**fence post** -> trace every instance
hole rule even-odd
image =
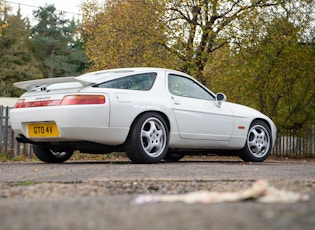
[[[311,150],[312,148],[311,153],[312,151],[312,156],[315,156],[315,125],[312,125],[312,145]]]
[[[0,152],[2,152],[3,148],[3,137],[2,139],[3,135],[3,107],[4,106],[0,105],[0,123],[1,121],[0,128]]]
[[[10,134],[10,147],[11,145],[10,149],[11,155],[12,157],[16,157],[17,155],[15,153],[16,150],[14,134],[13,130],[10,128],[10,132],[7,134]]]
[[[5,109],[5,118],[4,116],[5,122],[5,133],[4,137],[5,149],[5,153],[8,153],[8,128],[9,124],[8,121],[8,114],[9,108],[8,105]]]

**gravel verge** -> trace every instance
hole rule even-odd
[[[243,180],[207,181],[162,181],[158,180],[140,181],[127,180],[125,181],[95,181],[91,180],[86,182],[78,183],[35,183],[28,181],[24,182],[6,183],[0,183],[0,199],[13,198],[47,198],[62,197],[67,198],[91,197],[95,197],[107,195],[128,195],[151,194],[182,194],[190,192],[204,190],[222,192],[234,192],[249,188],[253,181]],[[315,181],[290,181],[277,180],[273,181],[269,181],[269,184],[279,189],[290,191],[303,192],[307,193],[315,190]]]
[[[135,165],[124,159],[92,162],[88,161],[70,161],[64,164],[45,164],[37,162],[13,163],[2,163],[0,170],[0,216],[1,230],[72,230],[103,229],[158,230],[162,229],[187,230],[195,229],[202,230],[240,229],[245,230],[263,230],[267,229],[278,230],[313,230],[315,225],[315,196],[314,163],[307,160],[291,161],[269,160],[263,163],[245,163],[233,158],[201,158],[190,158],[178,163],[165,163],[153,165]],[[138,195],[147,194],[182,194],[190,192],[204,190],[222,192],[234,192],[249,188],[254,181],[262,178],[268,180],[270,186],[283,190],[304,193],[310,195],[310,200],[291,203],[259,203],[253,200],[207,204],[194,203],[188,204],[180,202],[170,203],[152,203],[138,204],[134,202]]]

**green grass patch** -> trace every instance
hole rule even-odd
[[[32,161],[36,158],[30,158],[30,157],[23,154],[21,154],[17,156],[12,156],[9,154],[4,153],[0,153],[0,162],[18,161]]]
[[[124,159],[126,158],[126,154],[122,152],[115,152],[107,154],[87,154],[83,153],[75,152],[71,158],[71,160],[91,160],[98,161],[115,160]]]

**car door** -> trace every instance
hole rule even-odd
[[[175,116],[181,138],[190,139],[208,140],[229,141],[232,134],[234,123],[234,117],[226,102],[222,103],[219,108],[216,104],[215,97],[197,82],[190,78],[174,74],[168,74],[168,87],[170,95],[170,99],[172,103]]]

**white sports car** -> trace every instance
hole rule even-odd
[[[133,163],[157,163],[163,159],[169,161],[178,161],[187,153],[203,152],[210,153],[219,150],[223,153],[229,155],[233,152],[245,161],[262,162],[269,156],[276,139],[276,127],[272,120],[263,114],[251,108],[236,104],[227,102],[224,94],[220,93],[215,94],[190,76],[181,72],[167,69],[155,68],[123,68],[92,72],[76,77],[69,77],[51,78],[19,82],[13,84],[17,87],[27,90],[20,98],[10,113],[11,122],[16,138],[19,142],[32,144],[35,155],[41,160],[48,163],[60,163],[69,159],[76,150],[85,153],[109,153],[115,151],[124,151]]]

